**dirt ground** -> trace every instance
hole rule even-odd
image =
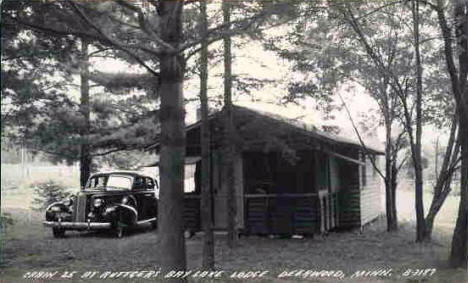
[[[300,238],[285,239],[253,236],[240,238],[237,248],[231,250],[227,248],[224,235],[220,234],[216,235],[216,269],[223,271],[221,278],[212,280],[194,278],[188,275],[189,281],[206,282],[244,281],[261,282],[339,282],[468,282],[468,276],[463,270],[449,270],[446,266],[453,223],[453,216],[446,216],[456,210],[456,199],[450,199],[446,209],[438,220],[434,237],[431,243],[418,244],[414,242],[414,226],[411,214],[400,217],[400,231],[388,234],[385,230],[385,219],[381,218],[367,226],[362,230],[334,232],[327,235],[304,239]],[[162,280],[164,274],[151,279],[122,279],[118,280],[106,279],[100,280],[79,278],[87,271],[96,271],[97,277],[106,272],[127,271],[157,271],[159,267],[159,259],[165,255],[159,254],[157,231],[144,228],[128,232],[124,238],[118,239],[107,233],[67,232],[67,237],[62,239],[54,239],[50,230],[43,227],[41,223],[43,217],[42,213],[34,212],[24,205],[25,196],[20,193],[2,193],[2,210],[11,214],[16,223],[2,232],[1,238],[0,267],[0,282],[152,282]],[[202,235],[198,234],[186,241],[188,269],[194,271],[201,269]],[[261,279],[239,279],[230,277],[235,271],[268,271]],[[35,280],[22,278],[35,271],[59,272],[50,280]],[[297,270],[336,271],[323,277],[301,275]],[[366,276],[356,277],[355,271],[380,271],[379,276]],[[410,205],[412,195],[408,193],[400,193],[401,204]],[[68,271],[77,271],[73,279],[64,279],[59,277]],[[426,271],[426,276],[405,276],[416,270]],[[290,272],[290,277],[279,278],[285,271]]]

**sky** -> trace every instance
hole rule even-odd
[[[275,80],[275,82],[267,84],[258,90],[252,90],[251,96],[234,89],[233,94],[233,102],[238,105],[282,116],[288,119],[295,119],[299,118],[302,122],[313,125],[319,128],[323,125],[338,125],[341,130],[340,135],[353,139],[358,140],[348,116],[344,110],[333,112],[334,120],[327,120],[324,114],[317,108],[317,104],[312,97],[299,101],[299,104],[281,104],[281,97],[287,93],[287,83],[292,80],[294,75],[291,71],[291,66],[288,61],[280,58],[273,52],[264,50],[258,42],[250,42],[243,48],[234,50],[233,71],[235,75],[264,79]],[[338,89],[350,111],[354,121],[358,124],[367,118],[361,114],[376,112],[378,108],[376,103],[363,88],[358,85],[348,85]],[[216,65],[210,65],[209,76],[209,85],[210,107],[220,108],[219,97],[223,90],[222,79],[223,67],[221,63]],[[138,72],[142,70],[138,67],[129,65],[117,60],[95,60],[93,67],[104,72]],[[446,133],[426,125],[424,134],[429,139],[424,139],[426,147],[430,147],[438,137],[443,144],[446,140]],[[184,82],[184,95],[186,99],[198,97],[198,77]],[[374,136],[367,137],[371,145],[382,147],[385,133],[383,128],[374,123]],[[190,124],[196,121],[196,111],[199,106],[197,102],[186,105],[186,123]],[[335,96],[333,104],[341,106],[341,101]],[[213,44],[212,48],[220,48]]]
[[[233,73],[238,76],[272,80],[275,82],[266,84],[258,90],[253,89],[250,95],[233,88],[233,102],[238,105],[283,116],[288,119],[295,119],[299,118],[302,122],[313,125],[320,129],[322,125],[335,125],[340,127],[340,135],[358,141],[347,113],[343,109],[332,112],[334,119],[329,121],[321,111],[312,97],[301,100],[298,104],[283,104],[280,99],[287,93],[288,83],[296,78],[297,74],[291,71],[290,63],[273,52],[265,50],[259,42],[233,38],[234,43],[244,43],[241,48],[233,48]],[[377,119],[373,119],[378,110],[377,104],[360,85],[345,85],[336,90],[343,98],[351,113],[352,118],[357,125],[364,123],[371,128],[371,136],[367,136],[366,140],[371,145],[382,148],[385,135],[384,129],[378,125]],[[210,63],[209,70],[208,94],[210,98],[210,107],[219,109],[222,105],[223,83],[222,79],[223,69],[222,60],[217,59],[218,64]],[[98,60],[93,63],[93,68],[105,72],[141,72],[141,68],[137,66],[132,66],[117,60]],[[430,149],[438,138],[443,145],[447,139],[447,133],[430,126],[425,126],[423,136],[423,146]],[[199,91],[199,81],[196,77],[184,82],[184,97],[188,99],[198,97]],[[199,107],[199,102],[192,102],[186,105],[186,123],[190,124],[196,121],[196,112]],[[281,34],[285,30],[276,28],[268,32],[276,35]],[[210,49],[222,49],[222,43],[218,42],[211,45]],[[333,104],[338,106],[342,104],[337,95],[334,99]]]

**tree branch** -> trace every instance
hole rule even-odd
[[[390,3],[383,5],[361,16],[355,19],[359,20],[366,17],[371,15],[382,10],[383,9],[394,5],[397,4],[403,3],[407,1],[408,0],[401,0],[397,1],[391,2]]]
[[[142,10],[138,7],[132,4],[125,0],[114,0],[114,2],[115,2],[121,6],[129,9],[137,13],[137,17],[138,19],[139,25],[143,31],[151,37],[151,38],[165,49],[162,53],[175,53],[176,49],[170,44],[166,42],[155,33],[152,28],[150,24],[147,20]]]
[[[339,92],[337,92],[338,95],[341,101],[354,130],[358,138],[360,143],[364,150],[366,155],[368,156],[371,163],[374,168],[378,173],[381,177],[382,179],[386,180],[386,177],[377,166],[374,156],[370,153],[370,151],[364,142],[360,133],[355,124],[351,114],[347,105],[343,98]]]
[[[86,23],[88,25],[95,30],[104,38],[107,43],[112,45],[123,51],[129,55],[133,58],[149,72],[155,76],[159,76],[159,73],[154,70],[150,67],[137,55],[136,54],[109,37],[86,16],[82,10],[78,7],[74,1],[69,1],[69,2],[72,7],[78,14]],[[157,52],[155,54],[159,55],[161,54]],[[149,51],[147,50],[145,49],[145,51]]]
[[[457,103],[456,103],[459,110],[458,114],[463,116],[468,121],[468,105],[464,94],[467,90],[465,89],[466,79],[466,74],[460,74],[460,79],[458,76],[458,71],[455,63],[454,56],[452,48],[453,46],[451,29],[448,25],[443,9],[441,0],[437,0],[437,7],[436,11],[438,16],[438,20],[441,31],[444,41],[444,48],[446,63],[450,78],[451,81],[452,91]]]

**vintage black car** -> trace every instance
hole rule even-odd
[[[120,171],[92,174],[85,187],[77,194],[63,201],[54,203],[47,207],[46,212],[46,220],[43,225],[52,228],[54,237],[63,237],[66,230],[90,230],[111,229],[118,238],[122,237],[124,229],[150,223],[154,229],[157,225],[157,217],[158,197],[159,189],[157,181],[151,177],[136,172]]]

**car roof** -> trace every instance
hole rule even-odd
[[[138,176],[143,177],[154,179],[154,177],[152,177],[143,173],[135,171],[118,170],[116,171],[104,171],[95,173],[91,175],[91,177],[105,175],[115,174],[124,175],[128,175],[134,177]]]

